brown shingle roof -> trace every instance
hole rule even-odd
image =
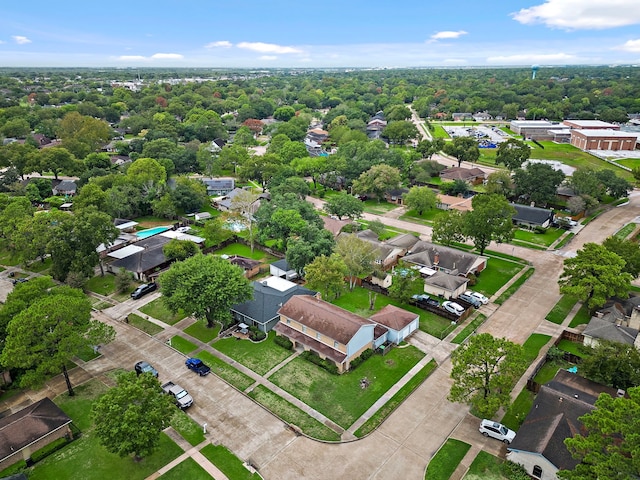
[[[0,420],[0,461],[19,451],[28,445],[71,422],[70,418],[48,398],[44,399]]]
[[[374,323],[348,311],[324,301],[308,295],[299,295],[291,298],[279,309],[278,313],[345,345],[346,346],[363,325],[374,325]]]
[[[419,315],[416,314],[392,305],[387,305],[378,312],[371,316],[370,315],[370,320],[382,325],[386,326],[396,331],[400,331],[401,330],[413,322]]]

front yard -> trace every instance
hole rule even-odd
[[[475,286],[471,287],[474,291],[480,292],[489,297],[493,295],[518,273],[524,268],[524,265],[500,258],[490,257],[485,268],[477,277],[477,282]]]
[[[139,308],[140,311],[148,315],[169,325],[173,325],[183,319],[187,316],[185,312],[181,310],[176,313],[175,314],[168,309],[164,303],[162,297],[160,297]]]
[[[334,375],[301,358],[295,358],[269,378],[274,383],[320,412],[344,428],[348,428],[384,393],[410,370],[425,355],[415,347],[408,346],[403,348],[394,348],[386,356],[374,355],[352,371],[341,375]],[[370,384],[365,388],[361,388],[361,380],[366,378]]]
[[[234,337],[224,338],[216,341],[211,344],[212,347],[228,356],[259,374],[263,375],[294,353],[278,345],[274,342],[275,332],[270,331],[266,339],[258,343]]]
[[[549,247],[566,231],[559,228],[549,228],[543,233],[539,233],[530,230],[518,229],[515,230],[514,240],[518,241],[517,244],[527,246],[526,243]]]

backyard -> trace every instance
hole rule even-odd
[[[349,428],[377,399],[399,380],[425,355],[413,346],[407,346],[402,348],[394,348],[386,355],[374,355],[365,361],[354,370],[340,375],[335,375],[299,357],[291,361],[270,377],[271,381],[329,418],[344,428]],[[364,389],[361,385],[363,379],[368,379],[368,384]]]
[[[240,243],[233,243],[215,251],[215,255],[227,255],[231,256],[236,255],[260,261],[263,263],[270,263],[278,259],[277,258],[255,247],[252,253],[250,246]]]

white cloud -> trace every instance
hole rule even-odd
[[[32,43],[32,41],[28,38],[24,36],[20,36],[16,35],[14,36],[12,36],[12,37],[15,42],[16,43],[20,45]]]
[[[449,39],[454,39],[458,38],[463,35],[467,35],[465,34],[469,33],[463,30],[458,30],[460,31],[441,31],[434,34],[430,37],[432,40]]]
[[[487,57],[487,62],[495,64],[517,64],[542,63],[557,63],[568,62],[576,59],[577,56],[563,53],[557,53],[553,54],[520,54],[500,56],[495,56]]]
[[[228,48],[232,47],[232,43],[228,41],[214,41],[216,42],[211,42],[205,45],[205,48],[211,49],[212,48]]]
[[[302,53],[302,50],[293,47],[287,46],[283,46],[279,45],[260,42],[242,42],[237,44],[237,48],[245,49],[267,54],[267,53],[276,54],[287,54]]]
[[[270,61],[277,60],[278,57],[277,56],[269,55],[264,55],[259,57],[260,60],[266,60]]]
[[[175,53],[156,53],[151,56],[152,59],[171,59],[175,60],[178,59],[183,59],[184,57],[183,55]]]
[[[616,48],[618,50],[622,50],[635,53],[640,52],[640,39],[635,39],[637,40],[630,40]]]
[[[118,60],[127,61],[146,61],[147,59],[146,57],[137,55],[124,55],[117,57]]]
[[[640,3],[636,0],[546,0],[543,4],[523,9],[511,15],[517,21],[524,24],[532,24],[541,23],[547,26],[569,30],[582,29],[602,29],[626,26],[640,23]]]

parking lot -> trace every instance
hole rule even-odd
[[[461,137],[474,137],[480,141],[484,141],[488,143],[498,144],[508,139],[509,135],[496,127],[493,127],[481,125],[475,126],[449,126],[443,127],[452,138]]]

